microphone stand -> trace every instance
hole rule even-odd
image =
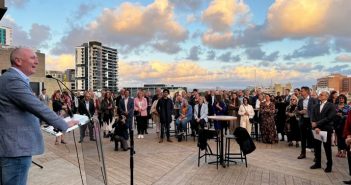
[[[99,148],[98,146],[96,132],[94,132],[96,140],[96,145],[98,152],[99,160],[100,162],[100,156],[102,159],[103,167],[101,167],[101,172],[103,176],[103,180],[105,185],[107,185],[107,176],[105,168],[105,164],[103,152],[102,148],[101,148],[101,157],[100,155],[98,148]],[[77,99],[79,103],[78,104],[82,103],[82,100],[75,96],[73,92],[60,80],[50,75],[46,75],[46,78],[51,78],[57,81],[59,87],[62,93],[62,88],[60,84],[60,83],[69,91],[71,95],[73,100]],[[90,121],[90,125],[91,123],[93,128],[94,128],[94,122],[92,117],[90,114],[89,110],[87,110],[88,116]],[[69,117],[73,117],[73,114],[69,107],[67,107],[68,109],[68,114],[71,116]],[[101,141],[101,137],[99,133],[99,136],[100,146],[102,145]],[[77,148],[76,149],[78,162],[79,164],[79,160]],[[83,178],[82,180],[82,184],[84,184],[83,182]],[[73,129],[73,133],[74,135],[74,131]],[[81,169],[80,172],[81,174]],[[83,151],[83,148],[82,149]],[[82,175],[81,176],[82,178]]]

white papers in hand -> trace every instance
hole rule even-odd
[[[76,120],[80,122],[79,123],[78,125],[71,126],[73,127],[68,128],[66,132],[69,132],[77,128],[79,127],[77,126],[81,126],[84,125],[90,121],[88,117],[84,115],[74,114],[72,118],[70,117],[68,117],[64,118],[64,121],[68,122],[72,120]]]
[[[315,130],[312,130],[314,138],[325,143],[327,142],[327,131],[320,131],[318,135]]]

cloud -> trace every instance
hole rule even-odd
[[[344,65],[336,65],[328,68],[325,70],[331,73],[349,74],[351,74],[351,70],[350,65],[346,64],[342,64]]]
[[[74,55],[62,54],[64,55],[54,56],[50,55],[46,55],[46,60],[45,62],[46,70],[50,70],[63,71],[67,69],[74,69],[75,67],[75,57]]]
[[[303,37],[307,36],[330,35],[351,35],[351,29],[349,26],[345,26],[349,17],[349,13],[351,10],[351,1],[345,0],[340,0],[336,1],[332,0],[311,0],[307,1],[303,0],[277,0],[269,9],[267,17],[267,30],[272,36],[281,38],[286,37]]]
[[[195,22],[197,19],[195,15],[193,14],[189,14],[191,15],[187,15],[186,22],[189,24]]]
[[[213,0],[210,4],[208,8],[203,12],[202,19],[204,23],[208,25],[211,30],[218,32],[229,32],[236,19],[240,19],[240,17],[247,15],[249,11],[249,7],[242,1],[232,0]]]
[[[42,25],[35,23],[32,24],[30,29],[28,32],[26,31],[15,22],[11,17],[7,16],[5,16],[2,21],[2,25],[12,28],[13,32],[13,44],[16,46],[24,46],[39,49],[44,47],[44,48],[48,47],[47,41],[51,38],[51,28],[45,25]]]
[[[74,14],[75,20],[78,19],[80,19],[87,14],[88,14],[93,11],[96,7],[96,5],[92,4],[88,4],[82,3],[84,4],[80,4],[77,11]]]
[[[199,59],[199,54],[203,53],[201,51],[201,50],[200,46],[193,46],[190,50],[188,56],[187,55],[186,59],[191,60],[198,61]]]
[[[326,55],[330,54],[330,50],[332,46],[329,38],[319,38],[317,39],[310,39],[300,48],[296,50],[291,54],[285,56],[284,59],[289,60],[296,58],[308,58]]]
[[[213,0],[208,7],[202,14],[202,20],[208,27],[207,31],[203,34],[202,38],[202,42],[210,47],[218,49],[229,48],[234,47],[234,36],[232,32],[232,28],[235,23],[241,23],[243,24],[248,22],[249,18],[249,8],[243,1],[231,0]]]
[[[245,51],[246,54],[248,59],[256,60],[273,61],[277,60],[278,56],[279,56],[279,52],[277,51],[272,53],[268,55],[259,47],[250,47],[252,48],[247,48]]]
[[[216,55],[215,51],[211,50],[209,50],[208,52],[207,50],[207,55],[206,59],[209,60],[214,60],[216,56]]]
[[[232,53],[228,51],[228,52],[223,53],[223,54],[217,57],[217,59],[223,62],[239,62],[241,59],[239,55],[232,56]]]
[[[340,37],[336,38],[334,42],[335,42],[335,49],[338,51],[342,51],[351,52],[351,38],[345,37]]]
[[[212,48],[220,49],[231,48],[229,47],[234,47],[234,36],[232,32],[221,33],[215,32],[207,32],[203,34],[202,38],[202,42],[206,45]]]
[[[172,49],[163,50],[167,52],[178,52],[177,48],[179,43],[188,38],[188,31],[184,28],[175,20],[175,16],[173,11],[174,7],[166,0],[154,0],[156,1],[146,6],[142,6],[138,4],[134,4],[127,2],[123,3],[119,6],[113,9],[108,8],[104,9],[98,18],[87,25],[83,27],[74,27],[61,40],[53,50],[53,53],[57,54],[67,52],[66,48],[77,46],[89,40],[97,40],[102,42],[107,45],[114,46],[118,46],[126,51],[126,52],[142,46],[150,46],[155,47],[161,51],[159,46],[165,45],[171,43],[173,44]]]
[[[335,58],[336,61],[341,62],[351,62],[351,55],[346,54],[342,54],[338,56]]]
[[[328,72],[321,72],[320,65],[305,64],[303,63],[291,65],[273,66],[268,66],[260,67],[252,65],[244,65],[240,64],[233,66],[228,66],[224,68],[212,69],[214,68],[209,69],[195,62],[184,60],[186,61],[178,61],[171,63],[160,61],[141,61],[137,62],[133,61],[119,61],[119,71],[121,86],[130,86],[130,83],[136,86],[141,86],[147,83],[155,83],[155,82],[179,86],[206,88],[211,88],[213,89],[217,87],[234,88],[242,88],[250,85],[254,85],[256,81],[259,86],[263,85],[267,86],[272,83],[285,83],[290,82],[294,84],[303,85],[311,85],[316,83],[316,79],[328,74]],[[303,70],[307,68],[312,70]],[[300,68],[294,68],[300,66]]]
[[[348,24],[349,11],[351,13],[351,1],[347,0],[307,0],[276,0],[269,9],[267,14],[266,21],[263,25],[256,25],[250,24],[243,30],[237,30],[233,39],[235,44],[231,47],[237,46],[250,47],[258,46],[262,44],[289,38],[296,39],[303,39],[307,37],[311,37],[318,38],[327,37],[330,39],[334,38],[338,50],[351,51],[351,43],[349,38],[351,35],[351,26],[344,26]]]
[[[170,0],[170,2],[174,4],[176,8],[189,10],[195,10],[199,8],[202,4],[207,2],[208,1],[210,0]]]
[[[9,1],[5,1],[9,3],[9,6],[14,6],[20,8],[24,8],[25,6],[30,0],[11,0]]]
[[[152,44],[153,48],[161,52],[171,54],[179,52],[181,49],[179,45],[175,43],[168,41],[159,41],[161,42],[156,42]]]

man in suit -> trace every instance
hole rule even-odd
[[[313,127],[317,135],[318,134],[322,131],[326,131],[327,133],[327,142],[323,142],[323,146],[326,154],[327,162],[327,166],[324,171],[327,173],[331,172],[332,168],[332,156],[331,139],[333,131],[333,119],[336,114],[336,109],[334,104],[327,101],[327,100],[329,96],[329,92],[325,91],[320,93],[319,97],[320,103],[313,109],[312,122],[312,129]],[[321,147],[322,141],[316,139],[314,140],[315,156],[315,163],[309,168],[314,169],[321,168]]]
[[[125,90],[124,93],[124,97],[120,100],[118,108],[119,108],[119,112],[126,117],[126,125],[128,128],[132,128],[132,124],[134,111],[134,101],[133,99],[129,97],[130,93],[129,90]]]
[[[170,138],[170,131],[169,133],[170,127],[170,123],[172,122],[172,118],[173,108],[174,108],[172,100],[168,97],[169,93],[169,91],[168,89],[164,89],[163,92],[163,96],[162,98],[158,100],[158,102],[156,106],[156,109],[160,116],[161,130],[160,138],[159,143],[162,143],[163,141],[164,135],[166,131],[167,140],[168,142],[172,142],[172,140]]]
[[[35,73],[39,62],[36,54],[30,48],[15,48],[10,55],[11,66],[9,70],[0,77],[0,146],[0,184],[5,185],[13,185],[11,184],[23,185],[27,184],[27,178],[33,155],[43,154],[44,150],[44,143],[40,128],[39,118],[40,119],[60,130],[64,132],[70,127],[78,123],[78,121],[73,120],[67,123],[53,112],[36,97],[34,96],[29,83],[29,76]]]
[[[91,97],[91,93],[90,93],[87,91],[85,91],[84,94],[84,99],[79,103],[78,110],[79,114],[87,116],[91,119],[95,113],[95,108],[93,100]],[[90,141],[96,141],[94,138],[93,132],[93,128],[94,126],[92,122],[89,123],[84,125],[83,124],[80,128],[80,138],[79,143],[82,143],[84,139],[85,135],[86,128],[88,127],[89,129],[89,133]]]
[[[46,93],[46,89],[44,88],[43,87],[42,92],[39,96],[40,101],[42,101],[45,105],[49,106],[49,97]]]
[[[313,138],[311,124],[312,112],[313,108],[318,102],[318,100],[311,97],[310,96],[310,91],[309,87],[303,86],[305,87],[301,87],[301,93],[302,97],[298,102],[298,113],[300,117],[299,122],[301,137],[301,152],[299,156],[298,155],[298,159],[302,159],[306,158],[306,148],[313,148]]]

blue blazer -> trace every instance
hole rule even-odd
[[[51,110],[33,94],[29,85],[20,75],[16,70],[11,68],[0,77],[0,152],[0,157],[10,157],[29,156],[42,154],[44,151],[44,143],[40,127],[39,119],[40,119],[53,126],[65,132],[68,128],[67,123]]]

